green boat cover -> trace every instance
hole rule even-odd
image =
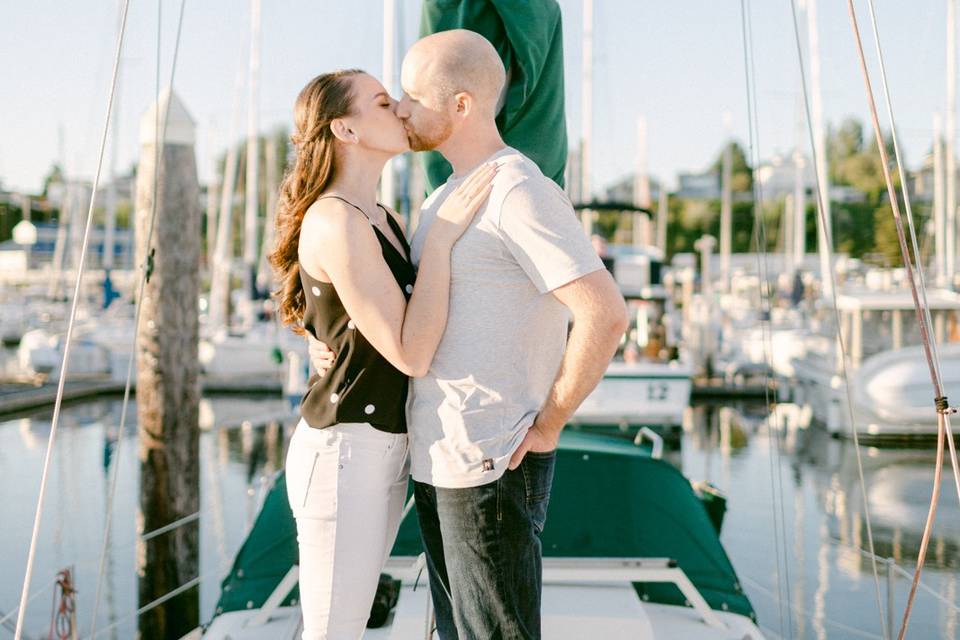
[[[669,463],[649,457],[649,451],[620,438],[565,430],[561,438],[546,527],[542,535],[544,557],[661,557],[675,560],[713,609],[730,611],[755,618],[753,609],[742,589],[707,512],[685,477]],[[237,554],[233,567],[223,582],[216,613],[260,607],[297,559],[295,526],[287,501],[284,479],[279,473],[251,532]],[[415,509],[403,521],[392,555],[413,557],[422,551]],[[638,595],[654,603],[684,605],[684,598],[673,585],[635,583]],[[287,604],[297,598],[296,590],[287,600]]]
[[[487,38],[497,49],[508,73],[509,82],[504,105],[497,118],[497,124],[505,143],[522,152],[536,162],[545,175],[563,187],[567,152],[567,140],[564,101],[562,26],[560,8],[555,0],[425,0],[422,5],[421,22],[421,37],[442,31],[461,28],[476,32]],[[431,190],[443,184],[452,172],[450,165],[438,152],[421,153],[428,184]]]

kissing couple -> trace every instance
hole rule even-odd
[[[314,367],[286,460],[287,494],[297,524],[304,640],[356,640],[362,636],[382,569],[395,540],[411,475],[440,640],[540,639],[541,545],[560,431],[601,378],[628,324],[624,299],[585,234],[564,191],[521,152],[504,144],[495,120],[506,89],[506,70],[492,43],[472,31],[454,30],[432,34],[416,42],[404,59],[401,72],[402,96],[397,100],[373,77],[357,69],[318,75],[303,88],[294,106],[296,159],[282,185],[271,261],[281,286],[277,294],[282,321],[308,337]],[[409,245],[395,211],[376,200],[377,182],[387,161],[407,151],[438,150],[452,166],[453,175],[424,202]]]

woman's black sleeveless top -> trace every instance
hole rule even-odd
[[[355,327],[333,285],[314,279],[301,266],[299,272],[305,296],[304,329],[328,345],[335,355],[334,365],[323,377],[315,374],[308,380],[308,389],[301,402],[301,415],[312,428],[324,428],[340,423],[368,423],[379,430],[391,433],[405,433],[407,429],[405,412],[409,378],[388,362]],[[372,224],[381,246],[383,258],[408,301],[413,290],[415,271],[410,262],[410,250],[401,227],[388,212],[387,221],[405,250],[405,256]],[[362,209],[344,200],[362,213]]]

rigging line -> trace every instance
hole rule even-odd
[[[938,402],[944,397],[937,364],[934,361],[931,346],[932,339],[926,324],[917,288],[917,284],[907,245],[898,202],[889,167],[889,161],[882,137],[872,85],[867,67],[859,28],[855,10],[852,0],[848,0],[847,4],[865,87],[871,118],[881,157],[881,167],[892,209],[901,253],[909,279],[923,347],[936,397]],[[937,465],[935,471],[935,483],[923,535],[913,582],[899,633],[900,640],[904,638],[912,609],[924,561],[939,498],[943,456],[944,439],[949,429],[948,407],[943,409],[937,406],[938,432]],[[950,434],[951,444],[951,451],[953,451],[952,434]]]
[[[71,344],[78,306],[82,293],[81,288],[90,236],[97,190],[99,185],[116,90],[120,60],[126,28],[126,22],[130,0],[125,0],[120,31],[118,35],[112,75],[111,86],[108,98],[105,121],[101,138],[96,171],[92,187],[79,260],[77,267],[76,279],[64,347],[64,351],[50,432],[44,462],[36,510],[16,626],[15,640],[21,640],[28,596],[36,554],[46,489],[57,431],[68,369]]]
[[[866,638],[880,640],[885,640],[884,637],[858,628],[852,627],[840,622],[825,617],[821,620],[826,626],[830,626],[847,632],[851,634]],[[740,579],[761,594],[775,601],[778,599],[778,595],[768,588],[764,586],[757,580],[744,575],[740,575]],[[815,615],[808,613],[798,606],[793,604],[789,604],[790,608],[794,609],[800,616],[812,622],[815,622]]]
[[[917,275],[917,282],[922,300],[923,316],[927,324],[927,335],[932,337],[930,341],[931,373],[940,384],[933,387],[937,398],[943,395],[943,374],[940,368],[940,354],[933,328],[933,320],[930,314],[930,305],[927,299],[927,290],[920,250],[917,246],[917,236],[913,221],[913,211],[910,205],[910,194],[900,155],[900,147],[893,115],[893,106],[887,81],[887,70],[883,60],[883,52],[880,47],[880,34],[873,0],[868,0],[870,11],[870,21],[873,27],[873,36],[877,49],[877,57],[880,62],[880,76],[890,124],[890,131],[893,138],[893,151],[900,180],[900,192],[903,196],[903,201],[907,216],[907,225],[909,229]],[[957,497],[960,498],[960,465],[957,461],[957,453],[953,437],[953,431],[950,427],[949,413],[944,416],[944,424],[950,455],[950,463],[953,469],[953,478],[957,491]]]
[[[759,156],[759,139],[755,97],[755,68],[753,63],[752,31],[747,0],[740,0],[745,85],[747,94],[747,108],[750,161],[753,167],[751,179],[754,198],[754,224],[757,231],[754,235],[757,247],[757,266],[759,278],[759,292],[761,307],[765,308],[767,319],[761,319],[761,338],[765,359],[772,371],[772,340],[769,329],[770,315],[769,295],[764,295],[767,282],[766,237],[762,212],[762,189],[759,185],[756,172]],[[778,495],[780,509],[773,511],[775,544],[779,579],[781,557],[783,564],[783,580],[778,579],[778,592],[783,589],[786,595],[785,601],[790,602],[789,558],[787,552],[785,517],[783,509],[783,488],[780,440],[773,432],[771,421],[767,420],[767,436],[775,455],[770,457],[771,497]],[[769,374],[764,371],[764,393],[767,410],[777,416],[776,397],[771,404]],[[777,601],[781,635],[784,627],[784,613],[780,596]],[[791,609],[787,607],[787,629],[791,639],[793,635],[793,619]]]
[[[156,111],[155,116],[155,140],[154,193],[151,204],[151,214],[136,301],[132,346],[129,359],[116,447],[114,452],[110,491],[107,498],[104,533],[99,564],[97,586],[91,624],[91,637],[95,634],[106,564],[106,559],[110,541],[110,533],[119,473],[119,462],[129,405],[132,382],[133,365],[136,358],[143,296],[148,272],[157,207],[160,166],[170,108],[173,98],[173,86],[178,58],[186,0],[181,0],[169,80],[170,95],[164,109],[162,124],[160,120],[160,54],[162,27],[161,19],[162,0],[158,0],[157,56],[155,88]]]
[[[752,29],[752,13],[749,9],[750,0],[747,0],[746,25],[747,41],[749,45],[749,72],[747,76],[749,93],[748,112],[752,117],[751,146],[754,158],[753,184],[755,188],[755,224],[759,218],[759,228],[762,238],[758,238],[761,249],[758,257],[762,255],[763,275],[763,282],[768,284],[770,270],[768,265],[766,223],[762,216],[763,208],[763,191],[761,183],[757,179],[760,160],[759,124],[757,103],[756,76]],[[784,569],[785,577],[784,587],[788,601],[791,601],[791,586],[785,510],[785,501],[783,497],[783,454],[780,440],[778,436],[774,440],[777,459],[776,467],[777,473],[776,480],[779,485],[780,502],[779,507],[780,525],[783,538]],[[766,323],[761,323],[761,338],[763,339],[765,326],[766,339],[764,343],[767,360],[772,370],[772,354],[773,350],[771,326],[772,319],[769,288],[766,297],[768,317]],[[772,411],[774,418],[780,423],[779,396],[773,398]],[[793,638],[793,621],[792,610],[788,607],[787,616],[790,637]],[[770,385],[768,379],[765,387],[765,395],[770,408]],[[768,422],[768,436],[770,426]],[[764,377],[768,378],[766,371]]]
[[[919,588],[921,589],[956,613],[960,613],[960,606],[956,603],[943,596],[942,594],[936,591],[927,584],[922,581],[918,583]],[[907,578],[912,578],[912,574],[905,569],[896,564],[891,561],[890,566],[898,573]]]
[[[96,637],[114,629],[124,623],[137,618],[160,605],[181,594],[203,583],[203,581],[211,577],[214,572],[210,572],[196,577],[140,608],[135,612],[113,622],[99,631],[94,635],[87,636],[84,640],[92,640]]]
[[[49,589],[58,583],[58,579],[54,579],[39,589],[30,596],[27,601],[29,603],[45,593]],[[19,610],[19,606],[11,611],[0,617],[0,625],[7,627],[7,624]]]
[[[925,591],[939,601],[955,612],[960,613],[960,606],[946,598],[927,584],[923,582],[919,582],[919,588]],[[894,558],[878,557],[881,560],[889,567],[904,577],[911,578],[913,574],[909,572],[906,568],[902,567],[896,563]],[[859,547],[852,547],[862,555],[869,557],[869,552]],[[838,548],[845,548],[850,545],[838,545]]]
[[[894,157],[901,184],[901,193],[903,198],[910,237],[912,244],[917,275],[917,283],[922,303],[923,318],[927,324],[927,333],[931,338],[929,343],[931,372],[935,377],[935,396],[939,398],[944,395],[942,372],[938,346],[933,328],[933,323],[927,297],[926,280],[916,236],[907,183],[900,153],[892,106],[880,41],[876,17],[874,0],[868,0],[873,33],[878,57],[883,91],[893,140]],[[949,414],[945,414],[945,429],[958,499],[960,499],[960,466],[958,462],[953,435],[949,418]]]
[[[827,273],[821,274],[821,278],[829,278],[831,283],[831,295],[835,321],[837,342],[841,352],[841,367],[845,390],[845,398],[855,457],[869,548],[871,555],[871,567],[874,580],[876,602],[884,637],[890,637],[886,626],[879,574],[874,545],[873,534],[858,432],[854,413],[848,368],[847,350],[842,331],[835,272],[832,265],[832,260],[828,260]],[[812,159],[815,167],[818,166],[818,156],[812,124],[810,102],[807,90],[806,73],[800,40],[796,4],[796,0],[789,0],[794,31],[804,106]],[[825,240],[824,244],[829,257],[832,252],[833,243],[831,230],[824,215],[826,187],[821,181],[820,171],[815,170],[814,175],[816,190],[816,207],[821,229]]]

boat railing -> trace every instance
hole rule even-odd
[[[663,437],[651,428],[644,426],[638,431],[634,441],[635,446],[640,446],[645,439],[650,440],[652,444],[651,458],[655,459],[662,459],[664,442]]]
[[[676,561],[668,558],[594,557],[544,557],[543,562],[543,583],[554,585],[576,585],[644,582],[674,584],[705,624],[716,629],[727,629],[726,625],[711,608],[699,591]],[[417,556],[390,557],[383,571],[405,582],[415,582],[425,566],[424,553]]]

